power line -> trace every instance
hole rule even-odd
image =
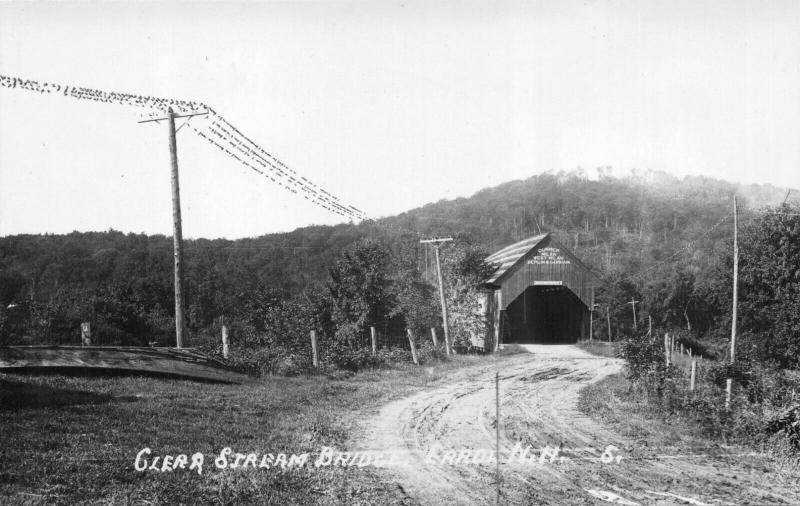
[[[239,137],[223,127],[218,120],[216,114],[212,113],[210,123],[205,130],[211,134],[210,136],[194,126],[192,128],[198,135],[211,143],[242,164],[296,194],[301,194],[307,200],[331,212],[353,219],[366,219],[366,214],[351,206],[346,207],[338,202],[337,198],[321,189],[302,176],[294,177],[295,172],[289,169],[274,157],[266,158],[257,151],[249,148]],[[220,142],[226,144],[224,147]]]
[[[369,217],[362,211],[354,206],[342,203],[340,199],[290,168],[241,132],[212,108],[201,102],[163,98],[141,95],[106,91],[97,89],[37,81],[10,76],[0,75],[0,87],[23,90],[43,94],[57,94],[78,99],[147,109],[146,114],[151,118],[142,122],[159,121],[164,118],[157,117],[171,107],[178,117],[189,117],[200,114],[202,109],[208,112],[205,130],[191,127],[197,134],[240,163],[263,175],[280,186],[328,211],[352,220],[365,220]],[[220,142],[210,137],[208,133],[218,138]]]

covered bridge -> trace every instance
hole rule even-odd
[[[473,342],[477,345],[491,349],[496,347],[498,343],[572,343],[589,336],[590,310],[594,305],[594,289],[599,283],[599,278],[571,252],[546,233],[526,239],[501,249],[487,258],[486,262],[497,267],[495,271],[481,286],[483,293],[483,311],[487,321],[486,334],[482,343]]]

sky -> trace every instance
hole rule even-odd
[[[470,2],[97,3],[0,2],[0,73],[4,75],[104,90],[201,101],[211,106],[245,134],[303,176],[374,218],[399,213],[431,202],[471,195],[480,189],[544,172],[610,166],[618,173],[648,169],[797,188],[800,181],[800,3],[795,1],[553,1],[529,2]],[[139,123],[141,112],[130,108],[0,87],[0,235],[100,230],[172,234],[168,133],[163,123]],[[184,237],[240,238],[342,220],[226,157],[185,127],[177,135]]]

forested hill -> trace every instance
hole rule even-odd
[[[680,178],[653,172],[617,178],[601,174],[599,179],[589,179],[581,173],[548,173],[482,190],[470,197],[437,202],[402,214],[354,225],[310,226],[290,232],[238,240],[188,240],[186,246],[187,311],[194,324],[200,327],[229,310],[249,294],[266,288],[282,290],[288,297],[326,280],[327,270],[345,247],[363,238],[375,238],[395,249],[415,250],[420,271],[426,271],[425,249],[417,243],[420,236],[453,235],[490,251],[539,232],[552,231],[560,242],[569,247],[606,278],[643,272],[642,279],[679,265],[692,268],[702,275],[714,257],[714,252],[732,233],[732,195],[739,195],[745,221],[749,216],[747,210],[782,203],[787,190],[766,185],[742,185],[700,177]],[[172,307],[172,238],[161,235],[126,234],[112,230],[105,232],[75,232],[64,235],[19,235],[0,238],[0,302],[3,308],[23,300],[50,300],[76,289],[123,289],[129,298],[144,308],[159,308],[157,313],[168,318]],[[799,194],[792,192],[789,199],[797,203]]]

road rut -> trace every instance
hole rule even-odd
[[[396,483],[411,501],[423,504],[494,504],[496,500],[495,421],[495,373],[500,375],[501,428],[500,432],[501,504],[695,504],[800,504],[800,494],[789,485],[773,482],[760,460],[728,447],[692,454],[670,453],[669,449],[641,448],[577,410],[580,389],[622,369],[621,360],[595,356],[570,345],[528,345],[529,353],[492,360],[481,366],[466,368],[450,374],[445,385],[385,405],[367,425],[368,430],[360,446],[367,450],[392,452],[402,457],[386,469],[387,479]]]

